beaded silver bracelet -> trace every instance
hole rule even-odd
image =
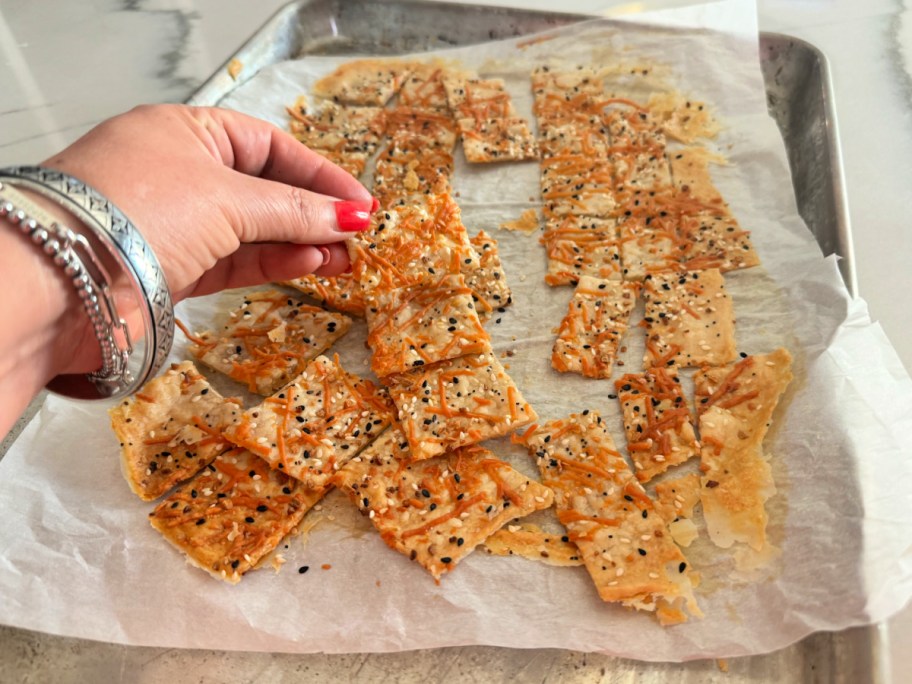
[[[170,352],[174,333],[174,314],[170,292],[157,259],[138,231],[120,211],[98,192],[72,176],[41,167],[13,167],[0,170],[0,188],[14,186],[31,191],[57,204],[74,216],[90,234],[81,235],[56,222],[44,223],[0,196],[0,214],[26,234],[48,254],[72,282],[88,315],[102,350],[103,368],[84,376],[58,376],[47,386],[51,391],[76,398],[120,397],[130,394],[156,374]],[[90,243],[102,244],[125,275],[139,307],[142,321],[143,353],[139,365],[133,357],[134,347],[127,326],[118,314],[112,291],[112,281]]]

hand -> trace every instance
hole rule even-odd
[[[224,289],[294,278],[313,272],[332,276],[346,270],[349,262],[342,240],[353,230],[366,228],[373,203],[370,193],[350,175],[272,125],[228,110],[170,105],[143,106],[101,124],[71,146],[43,163],[87,182],[117,205],[142,233],[158,257],[175,301]]]

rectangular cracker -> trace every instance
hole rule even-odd
[[[702,446],[701,455],[702,488],[700,496],[710,538],[717,546],[728,548],[735,542],[746,543],[759,552],[767,545],[766,532],[767,515],[764,504],[776,491],[769,463],[763,452],[762,444],[778,401],[793,377],[791,371],[792,356],[784,349],[780,348],[771,353],[746,357],[731,366],[701,369],[694,375],[695,401],[699,416],[699,427]]]
[[[447,193],[450,189],[450,181],[453,171],[453,156],[442,148],[431,147],[419,150],[402,150],[391,145],[383,150],[376,163],[374,178],[373,194],[377,197],[383,207],[388,208],[394,205],[397,200],[421,195]]]
[[[664,216],[649,211],[622,216],[618,221],[623,279],[641,281],[648,275],[670,270],[678,270],[682,251],[679,240],[677,227],[678,219],[676,212]]]
[[[451,74],[443,80],[449,107],[455,119],[489,120],[515,117],[516,113],[509,94],[502,79],[484,79]]]
[[[671,167],[662,150],[651,148],[646,151],[633,150],[627,151],[620,151],[613,147],[611,155],[615,177],[615,188],[618,193],[636,190],[656,190],[667,193],[672,187]]]
[[[281,282],[281,284],[294,288],[329,308],[363,318],[365,314],[365,301],[364,296],[358,284],[351,273],[344,273],[337,276],[325,277],[311,274],[293,280]]]
[[[485,540],[483,549],[489,554],[500,556],[517,556],[559,567],[571,567],[583,565],[579,550],[566,534],[557,534],[546,532],[536,525],[529,523],[519,523],[503,527]]]
[[[600,120],[594,117],[594,121],[589,125],[578,123],[569,123],[545,121],[539,123],[539,137],[538,142],[543,158],[567,155],[582,155],[589,158],[598,159],[608,159],[610,146],[607,129],[600,125]]]
[[[750,232],[742,229],[737,220],[726,211],[722,210],[714,212],[704,211],[682,216],[680,228],[682,248],[681,257],[689,271],[701,268],[717,268],[722,272],[755,266],[761,263],[750,239]]]
[[[354,276],[367,296],[376,296],[377,292],[433,281],[446,274],[453,274],[478,268],[478,256],[472,247],[457,204],[449,194],[427,195],[423,204],[392,207],[374,217],[371,228],[350,238],[347,243]]]
[[[512,294],[499,256],[497,240],[483,230],[469,240],[479,257],[479,266],[474,269],[463,269],[466,284],[472,292],[472,296],[476,311],[483,323],[496,311],[501,312],[512,303]]]
[[[112,428],[120,441],[122,471],[132,491],[145,501],[154,500],[182,481],[194,475],[231,445],[221,436],[222,431],[239,420],[242,410],[238,401],[226,399],[213,389],[189,360],[173,365],[163,374],[147,383],[136,393],[109,410]]]
[[[585,155],[562,155],[541,160],[541,176],[540,183],[545,215],[549,218],[570,215],[594,216],[605,218],[611,217],[619,204],[614,191],[614,176],[611,164],[603,160],[589,158]]]
[[[642,108],[629,106],[622,106],[618,108],[613,107],[606,112],[604,120],[610,136],[612,147],[622,149],[636,148],[644,150],[649,149],[659,154],[664,153],[667,143],[665,136],[658,121],[646,110]]]
[[[381,107],[385,105],[401,87],[407,77],[411,67],[407,63],[395,60],[387,60],[373,58],[349,61],[339,66],[335,71],[319,80],[314,86],[313,91],[316,96],[338,103]]]
[[[724,160],[701,147],[689,147],[669,152],[669,158],[673,183],[678,192],[702,204],[710,211],[718,211],[725,208],[725,202],[712,180],[709,166],[711,162],[720,163]]]
[[[629,454],[634,464],[637,478],[640,482],[646,482],[671,467],[685,462],[699,453],[699,445],[696,439],[691,413],[683,393],[678,375],[673,369],[659,367],[640,373],[626,374],[614,383],[621,407]]]
[[[621,262],[616,220],[570,215],[551,219],[547,222],[546,231],[540,242],[545,245],[548,259],[548,269],[544,282],[551,286],[576,285],[583,276],[612,280],[621,280]]]
[[[291,117],[290,130],[294,137],[312,149],[332,151],[338,153],[358,153],[369,156],[377,149],[385,129],[385,110],[380,107],[357,107],[337,105],[331,102],[325,102],[318,114],[307,114],[297,108],[291,107],[286,108]]]
[[[423,149],[437,147],[451,153],[456,145],[458,131],[455,121],[448,112],[430,111],[412,107],[400,106],[387,110],[385,135],[391,139],[396,147],[402,149]]]
[[[440,65],[413,63],[410,74],[405,80],[399,92],[398,102],[401,105],[417,109],[447,112],[449,109],[446,90],[444,86],[444,80],[448,75],[448,70]]]
[[[433,457],[449,450],[501,436],[533,421],[536,415],[493,352],[462,357],[385,378],[392,398],[398,409],[398,416],[408,440],[413,458],[417,460]]]
[[[728,363],[736,357],[734,333],[734,313],[731,299],[724,287],[724,280],[718,269],[679,273],[663,273],[645,276],[643,294],[646,304],[644,320],[647,327],[646,351],[644,365],[646,369],[658,366],[684,368],[706,365],[714,366]]]
[[[201,362],[239,382],[246,384],[249,391],[263,395],[270,394],[296,376],[307,362],[325,351],[349,330],[352,321],[347,316],[305,304],[299,299],[277,290],[247,293],[241,305],[229,314],[229,320],[219,332],[208,331],[188,336],[192,344],[190,351]]]
[[[314,149],[314,151],[331,162],[344,170],[357,179],[363,174],[367,164],[368,156],[366,153],[349,152],[332,150]]]
[[[602,600],[656,613],[662,625],[686,621],[685,607],[694,617],[701,615],[694,598],[687,560],[667,533],[666,524],[616,448],[605,424],[596,412],[587,411],[530,428],[518,441],[524,442],[540,469],[543,484],[553,490],[558,518],[567,529],[569,539],[576,543]]]
[[[371,301],[367,309],[367,322],[369,331],[367,342],[372,351],[371,368],[378,377],[382,378],[388,375],[466,355],[491,351],[490,338],[482,326],[473,304],[471,289],[466,286],[463,275],[444,275],[435,281],[381,293]]]
[[[549,490],[496,458],[490,451],[479,447],[466,447],[432,459],[416,461],[411,459],[404,433],[395,425],[337,473],[335,482],[372,522],[387,545],[423,566],[437,579],[454,569],[457,564],[493,533],[510,521],[551,506],[553,495]]]
[[[218,456],[206,469],[159,504],[149,516],[151,525],[179,550],[186,554],[188,561],[216,578],[234,584],[275,548],[298,525],[305,515],[324,495],[328,489],[311,490],[282,473],[270,469],[262,459],[244,449],[232,449]]]
[[[700,503],[701,485],[700,476],[695,473],[655,484],[656,502],[656,508],[668,523],[668,528],[675,542],[683,548],[689,547],[699,535],[699,531],[692,519],[695,506]]]
[[[384,390],[380,390],[371,382],[345,371],[338,362],[320,356],[309,363],[297,378],[261,404],[245,412],[238,423],[225,432],[225,437],[233,443],[248,449],[268,462],[270,466],[281,471],[313,488],[325,487],[335,471],[354,456],[388,425],[392,417],[393,408]]]
[[[593,96],[601,96],[604,90],[602,79],[597,71],[588,66],[578,65],[573,69],[556,69],[549,65],[543,65],[533,70],[530,78],[534,96],[550,93],[563,97],[568,96],[572,97],[582,93]]]
[[[632,283],[626,283],[583,276],[580,281],[568,306],[568,312],[561,322],[557,338],[552,349],[551,364],[554,369],[563,372],[575,372],[591,378],[610,378],[616,354],[622,338],[626,331],[629,316],[635,304],[638,286]]]
[[[465,157],[469,163],[489,163],[509,161],[521,161],[539,158],[539,152],[535,136],[524,119],[516,117],[506,118],[472,119],[464,118],[457,121],[461,135]]]

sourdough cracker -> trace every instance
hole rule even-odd
[[[406,63],[395,60],[371,59],[361,59],[344,63],[330,74],[320,79],[313,87],[314,94],[318,97],[330,100],[336,103],[383,107],[401,87],[410,70],[410,66]]]
[[[469,163],[488,163],[508,161],[520,161],[537,159],[539,155],[538,146],[534,135],[524,119],[515,117],[509,118],[485,119],[461,119],[457,121],[461,135],[465,157]]]
[[[261,459],[247,450],[235,448],[219,455],[209,466],[163,501],[149,515],[150,522],[169,542],[186,555],[188,561],[217,579],[235,583],[276,547],[301,521],[305,515],[324,495],[328,489],[311,490],[284,474],[273,470]]]
[[[385,110],[379,107],[356,107],[339,105],[326,101],[318,114],[307,114],[290,107],[286,109],[291,117],[289,127],[293,136],[311,149],[322,150],[338,153],[358,153],[367,157],[375,152],[379,144],[385,128]]]
[[[499,254],[497,240],[483,230],[469,240],[478,255],[478,267],[474,269],[463,269],[466,285],[470,290],[477,314],[483,322],[490,318],[495,311],[501,312],[512,303],[512,295]]]
[[[483,548],[488,554],[500,556],[517,556],[555,566],[562,567],[581,566],[583,562],[579,550],[566,534],[557,534],[546,532],[536,525],[529,523],[520,523],[503,527],[485,540]]]
[[[497,530],[510,521],[551,505],[553,496],[550,490],[495,458],[491,452],[480,447],[466,447],[428,460],[412,461],[404,432],[395,424],[338,472],[334,481],[372,522],[387,545],[422,565],[437,579],[454,568],[457,563]]]
[[[279,283],[296,289],[327,307],[353,316],[364,317],[366,304],[360,288],[351,273],[344,273],[337,276],[327,277],[311,274],[292,280]]]
[[[230,446],[221,435],[222,431],[239,420],[242,410],[237,400],[226,399],[213,389],[189,360],[173,365],[163,374],[147,383],[137,392],[109,410],[111,425],[121,444],[121,463],[124,476],[132,491],[145,501],[154,500],[182,481],[194,475]]]

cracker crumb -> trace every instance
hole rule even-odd
[[[522,212],[518,219],[501,223],[499,227],[504,230],[525,232],[526,233],[531,233],[539,228],[539,219],[535,209],[530,208]]]
[[[236,81],[240,73],[243,68],[243,65],[241,61],[235,58],[229,62],[227,67],[227,71],[229,75],[232,79]]]

